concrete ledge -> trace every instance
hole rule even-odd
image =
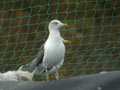
[[[79,76],[63,80],[54,81],[48,82],[18,82],[4,81],[0,81],[0,90],[120,90],[120,71],[112,71],[114,72],[102,73],[97,74],[82,76],[84,77],[79,77]]]

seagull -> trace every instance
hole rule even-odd
[[[42,44],[39,50],[39,52],[36,58],[31,62],[27,64],[20,67],[20,70],[32,72],[34,74],[39,75],[45,73],[46,75],[46,80],[49,81],[49,74],[55,72],[56,78],[58,81],[59,79],[59,75],[58,71],[61,66],[63,65],[65,53],[65,45],[63,44],[70,44],[70,41],[68,40],[64,40],[61,36],[60,32],[59,31],[61,27],[68,27],[68,25],[58,20],[52,20],[49,24],[48,28],[49,30],[49,34],[48,39],[44,42],[46,43]]]

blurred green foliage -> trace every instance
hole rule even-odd
[[[120,68],[120,12],[120,4],[119,0],[0,0],[0,71],[3,72],[10,70],[15,70],[19,68],[19,66],[20,66],[29,62],[35,58],[38,52],[40,46],[46,39],[48,35],[48,28],[47,26],[49,22],[50,21],[54,19],[58,19],[69,24],[69,28],[67,30],[63,29],[61,32],[62,36],[66,39],[67,39],[71,41],[71,45],[66,46],[67,51],[66,52],[65,62],[63,66],[60,70],[61,78],[65,78],[70,77],[77,75],[82,75],[96,73],[103,71],[119,70]],[[42,79],[42,76],[39,78]]]

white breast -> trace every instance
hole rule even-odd
[[[60,63],[61,60],[64,59],[65,51],[65,47],[63,43],[62,39],[54,39],[52,40],[47,40],[44,47],[45,50],[43,60],[42,66],[46,68],[48,67],[55,66],[59,63]]]

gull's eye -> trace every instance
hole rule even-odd
[[[59,23],[55,22],[53,23],[56,25]]]

